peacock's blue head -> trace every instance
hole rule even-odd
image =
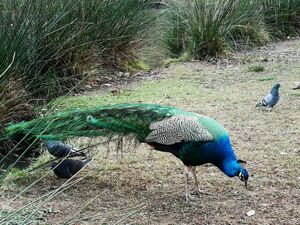
[[[249,176],[249,175],[246,169],[245,169],[241,167],[240,168],[238,175],[239,179],[244,182],[246,188],[247,188],[247,184]]]
[[[247,187],[247,183],[249,176],[248,171],[242,166],[246,164],[246,162],[242,160],[232,159],[229,160],[225,160],[221,165],[221,167],[219,167],[227,176],[232,177],[238,176],[240,180],[244,182],[246,189]]]

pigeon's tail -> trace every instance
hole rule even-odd
[[[300,89],[300,85],[297,86],[291,89],[295,90]]]
[[[262,102],[260,102],[256,104],[256,107],[262,107],[263,106]]]
[[[266,101],[264,99],[255,105],[257,106],[255,107],[264,107],[268,105]]]
[[[76,151],[71,151],[71,153],[68,153],[70,154],[66,156],[70,157],[83,157],[87,158],[86,154],[83,152],[79,150],[74,150]]]
[[[88,158],[82,161],[84,165],[88,164],[92,159],[90,158]]]

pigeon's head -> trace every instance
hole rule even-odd
[[[281,85],[279,84],[281,83],[277,83],[272,87],[275,89],[279,89]]]
[[[56,162],[51,162],[50,166],[51,168],[52,169],[53,169],[59,164]]]
[[[273,87],[271,91],[272,96],[273,95],[277,95],[279,91],[279,89],[281,85],[278,83],[276,83]]]
[[[277,83],[275,84],[274,85],[272,89],[273,90],[277,90],[277,92],[280,87],[280,85],[281,84]]]

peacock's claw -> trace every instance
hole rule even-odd
[[[188,202],[195,201],[199,200],[199,196],[195,195],[194,195],[191,193],[185,195],[187,203]]]
[[[199,195],[197,196],[206,195],[210,195],[210,193],[208,193],[202,190],[197,188],[198,189],[193,189],[195,190],[190,193],[192,195]]]

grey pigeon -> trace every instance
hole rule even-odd
[[[91,161],[91,159],[81,160],[67,159],[60,162],[53,162],[51,163],[51,167],[56,175],[58,177],[64,179],[68,179],[72,177],[74,175],[80,170],[87,164]]]
[[[55,157],[60,158],[68,156],[72,157],[77,156],[81,156],[86,157],[85,153],[78,151],[77,151],[73,149],[69,146],[61,142],[52,140],[46,140],[46,147],[50,154],[54,156]]]
[[[295,86],[296,85],[293,89],[293,90],[300,89],[300,82],[294,82]]]
[[[279,92],[280,84],[278,83],[274,85],[269,94],[265,96],[263,100],[256,105],[256,107],[265,107],[270,108],[272,109],[278,102],[280,98],[279,96]]]

